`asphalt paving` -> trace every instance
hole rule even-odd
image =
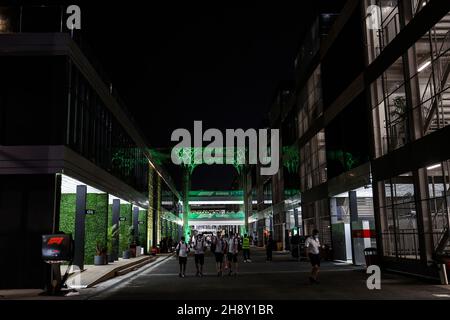
[[[226,269],[223,276],[218,277],[215,268],[214,256],[208,253],[205,258],[204,277],[197,277],[193,256],[188,257],[186,277],[181,279],[178,275],[178,262],[175,256],[164,257],[151,264],[136,271],[131,275],[110,280],[94,288],[82,290],[77,299],[107,300],[303,300],[318,299],[347,300],[354,299],[358,300],[413,299],[430,299],[435,300],[450,299],[450,291],[449,286],[443,286],[417,279],[395,274],[381,273],[381,290],[370,290],[367,285],[368,275],[363,267],[340,262],[324,261],[321,268],[320,277],[320,284],[310,284],[309,280],[310,264],[306,261],[298,261],[288,253],[274,253],[273,262],[267,262],[265,258],[265,251],[259,248],[252,248],[252,263],[244,263],[240,254],[237,276],[229,276]]]

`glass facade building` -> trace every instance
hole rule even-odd
[[[445,141],[450,138],[450,93],[450,3],[439,1],[398,1],[366,0],[362,1],[347,1],[338,14],[334,14],[327,32],[318,32],[318,18],[306,35],[296,61],[296,83],[287,106],[274,108],[270,115],[275,126],[284,129],[291,120],[297,123],[296,132],[282,138],[298,148],[299,161],[297,176],[301,198],[302,232],[307,235],[317,228],[320,232],[322,242],[330,247],[331,255],[336,259],[350,261],[356,264],[364,264],[363,249],[376,246],[382,267],[433,278],[438,277],[435,265],[441,257],[449,255],[448,161],[450,154]],[[355,44],[355,38],[364,40]]]

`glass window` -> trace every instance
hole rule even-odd
[[[450,178],[449,180],[450,172],[450,163],[448,160],[441,163],[437,163],[426,168],[428,188],[428,196],[421,201],[425,201],[429,211],[430,215],[434,244],[435,248],[438,246],[443,234],[449,226],[449,212]]]
[[[313,230],[316,229],[319,231],[320,240],[323,245],[331,246],[331,221],[329,207],[329,200],[327,199],[320,200],[305,204],[306,203],[302,203],[302,218],[304,227],[304,231],[305,235],[312,235]]]
[[[89,160],[122,180],[139,191],[144,192],[148,189],[147,178],[148,162],[142,150],[138,147],[104,104],[99,96],[79,71],[72,65],[69,103],[67,107],[66,134],[65,141],[68,146]]]
[[[408,173],[386,180],[383,184],[384,194],[383,201],[384,203],[380,209],[380,213],[383,215],[382,219],[382,232],[384,255],[407,259],[419,259],[420,253],[419,248],[416,212],[415,189],[412,173]]]
[[[326,181],[327,177],[326,172],[326,159],[325,138],[324,129],[317,134],[300,149],[300,188],[303,192]]]
[[[300,137],[309,129],[315,119],[316,119],[321,115],[323,110],[322,99],[321,77],[320,66],[318,66],[308,80],[306,84],[300,92],[298,99],[298,106],[299,110],[298,119],[298,128]]]
[[[388,0],[365,0],[365,11],[364,22],[366,30],[366,43],[368,50],[368,58],[370,64],[381,52],[397,35],[401,29],[400,24],[398,5],[398,1]]]
[[[450,30],[449,26],[450,13],[439,22],[420,39],[415,44],[412,49],[414,53],[412,64],[415,66],[414,74],[409,81],[411,85],[414,101],[413,108],[419,108],[422,121],[422,128],[423,134],[428,134],[446,126],[450,124]]]
[[[371,92],[373,119],[373,127],[375,136],[376,158],[404,145],[412,140],[440,129],[450,124],[450,30],[448,26],[450,19],[450,14],[448,14],[418,40],[411,49],[407,60],[400,58],[384,72],[382,76],[371,84]],[[405,62],[409,67],[409,75],[405,80]],[[409,132],[415,132],[416,137],[410,137]],[[421,126],[419,128],[409,129],[413,125]],[[407,97],[406,92],[410,92]]]
[[[372,107],[374,130],[375,137],[376,157],[383,155],[404,145],[409,141],[409,137],[408,116],[409,118],[408,107],[409,103],[406,94],[406,87],[404,79],[403,58],[400,58],[392,65],[371,85],[372,101]]]

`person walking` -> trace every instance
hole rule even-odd
[[[233,273],[233,269],[234,271],[234,276],[237,276],[238,268],[238,263],[239,243],[239,238],[231,233],[228,242],[228,246],[227,257],[229,269],[229,275],[230,277]]]
[[[267,241],[266,247],[266,251],[267,261],[272,261],[272,254],[274,246],[274,242],[271,234],[270,234]]]
[[[196,239],[193,244],[194,251],[195,255],[195,263],[197,271],[196,276],[204,277],[203,276],[204,255],[206,247],[206,244],[202,235],[198,235]]]
[[[244,263],[249,262],[251,262],[250,257],[250,240],[246,233],[242,241],[243,256],[244,258]]]
[[[224,250],[224,255],[223,260],[224,258],[223,265],[225,270],[228,269],[228,242],[229,238],[227,233],[226,232],[223,238],[224,242],[226,245],[226,250]]]
[[[311,274],[309,278],[310,282],[318,284],[319,283],[318,278],[319,271],[320,267],[320,250],[319,231],[316,229],[313,230],[313,235],[307,238],[305,242],[305,248],[306,254],[309,259],[312,266]]]
[[[187,262],[187,258],[189,251],[190,251],[189,246],[185,241],[185,237],[183,236],[177,246],[176,249],[179,261],[179,277],[185,277],[186,266]]]
[[[226,244],[219,232],[218,235],[214,238],[213,242],[213,246],[216,263],[217,276],[219,277],[223,275],[223,262],[224,252],[226,252]]]

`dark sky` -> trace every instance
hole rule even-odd
[[[205,2],[192,1],[184,5],[174,2],[156,3],[156,1],[128,1],[123,4],[111,1],[105,2],[89,1],[82,5],[82,16],[83,30],[89,37],[89,41],[112,78],[115,87],[126,102],[152,147],[171,148],[170,136],[173,130],[180,127],[192,129],[194,120],[202,120],[205,128],[256,128],[263,125],[279,82],[292,79],[294,60],[306,27],[311,22],[312,12],[310,6],[314,1],[281,2],[275,1],[263,4],[254,2],[246,5],[232,5],[228,2],[211,1]],[[194,189],[228,189],[233,179],[233,169],[201,166],[194,174]]]

